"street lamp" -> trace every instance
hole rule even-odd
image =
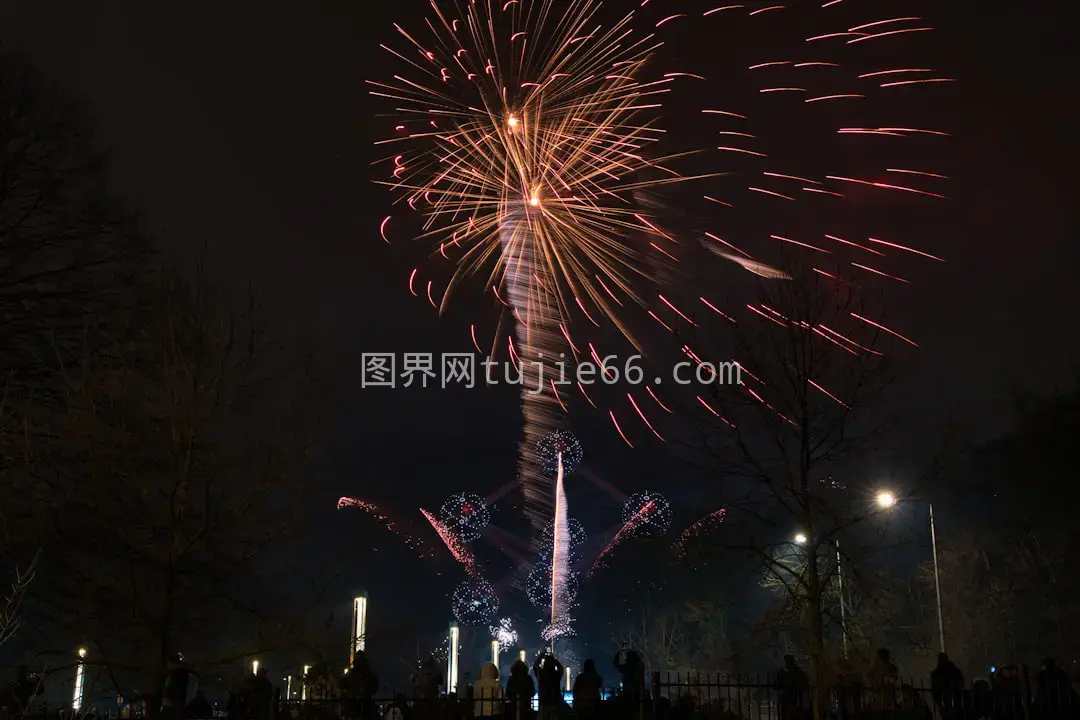
[[[929,524],[931,537],[936,600],[937,615],[939,630],[940,652],[945,653],[946,649],[943,619],[938,554],[933,504],[928,502],[929,516]],[[890,491],[879,491],[876,496],[876,504],[883,509],[893,508],[898,502],[896,496]]]
[[[76,712],[80,711],[82,707],[84,699],[85,679],[85,659],[87,655],[87,648],[80,647],[77,651],[78,661],[76,668],[72,706],[72,709]]]
[[[800,545],[804,545],[807,543],[808,539],[806,535],[802,533],[798,533],[793,538],[795,543]]]
[[[888,491],[881,491],[877,493],[875,500],[878,506],[883,509],[888,509],[896,505],[897,500],[894,494]]]

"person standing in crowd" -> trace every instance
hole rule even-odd
[[[564,666],[546,649],[539,653],[533,667],[533,671],[537,681],[540,711],[543,718],[555,717],[563,701],[560,687]]]
[[[503,708],[503,689],[500,683],[498,669],[494,664],[489,662],[482,666],[479,679],[473,685],[474,708],[473,713],[475,717],[488,717],[501,715]]]
[[[506,698],[511,710],[511,720],[522,720],[532,716],[532,700],[536,692],[535,685],[532,678],[529,674],[528,666],[521,660],[517,660],[512,664],[506,690]]]
[[[588,720],[597,716],[602,694],[603,680],[596,669],[594,659],[585,659],[582,672],[578,674],[574,682],[572,692],[574,710],[578,718]]]
[[[896,694],[898,683],[898,667],[892,663],[889,650],[885,648],[880,648],[874,663],[867,673],[867,680],[872,692],[872,711],[890,711],[895,709],[896,703]]]
[[[943,720],[952,720],[958,717],[962,710],[963,695],[965,688],[965,680],[963,674],[957,666],[951,661],[946,653],[942,652],[938,654],[937,665],[930,675],[931,693],[935,704]]]
[[[801,720],[805,717],[809,702],[809,682],[807,674],[797,663],[793,655],[784,655],[784,665],[778,673],[778,682],[780,713],[780,720]]]

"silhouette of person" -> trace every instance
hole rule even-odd
[[[898,684],[898,667],[892,663],[889,650],[881,647],[878,651],[875,661],[867,673],[867,679],[872,691],[872,710],[894,710],[896,703],[896,692]]]
[[[780,720],[800,720],[804,717],[809,693],[809,682],[807,674],[797,663],[793,655],[788,654],[783,657],[784,665],[778,673],[778,682],[780,713]]]
[[[494,664],[489,662],[482,666],[479,679],[473,685],[473,695],[474,703],[473,716],[478,717],[490,717],[502,714],[503,698],[503,689],[500,682],[498,669]]]
[[[533,667],[533,672],[536,676],[541,714],[550,716],[562,705],[562,696],[560,687],[564,666],[546,649],[539,653]]]
[[[532,678],[529,674],[529,667],[521,660],[517,660],[512,664],[506,690],[506,698],[512,713],[511,717],[516,720],[530,717],[532,713],[532,699],[537,692]]]
[[[932,697],[942,716],[946,720],[953,720],[962,709],[962,700],[965,687],[965,682],[963,674],[957,666],[951,661],[946,653],[942,652],[938,654],[937,666],[931,673],[930,681]]]
[[[575,679],[572,690],[573,704],[576,715],[583,720],[596,717],[599,711],[599,707],[602,695],[603,680],[596,669],[594,660],[586,659],[583,664],[583,669]]]

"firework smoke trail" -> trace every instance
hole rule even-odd
[[[428,511],[420,507],[421,512],[435,530],[451,554],[464,568],[469,575],[478,578],[482,578],[474,557],[457,535],[451,531]]]
[[[525,500],[526,515],[532,521],[534,538],[539,536],[541,518],[551,517],[551,482],[542,474],[536,449],[541,439],[557,428],[561,415],[558,399],[543,386],[544,380],[557,377],[554,364],[562,338],[558,331],[559,321],[555,304],[547,290],[553,283],[542,283],[538,275],[545,270],[535,262],[528,207],[519,202],[504,214],[500,232],[506,266],[504,281],[509,302],[514,312],[517,343],[515,348],[520,377],[524,435],[520,447],[518,474]]]
[[[567,630],[570,622],[566,592],[566,587],[569,570],[569,535],[567,505],[564,483],[564,473],[562,453],[558,454],[557,461],[557,471],[555,485],[555,507],[552,557],[551,622],[551,641],[553,654],[556,639]]]
[[[561,347],[576,352],[569,335],[578,315],[599,327],[598,318],[610,322],[634,342],[615,309],[626,304],[646,305],[640,285],[656,281],[656,261],[642,235],[656,232],[649,213],[635,205],[642,189],[688,180],[666,165],[678,157],[648,153],[664,132],[652,126],[674,77],[644,78],[647,59],[663,44],[654,34],[635,36],[633,11],[610,25],[600,20],[598,0],[512,0],[508,2],[431,2],[433,13],[423,37],[394,26],[407,43],[404,51],[383,46],[408,75],[397,74],[387,81],[369,81],[373,95],[390,100],[400,120],[394,137],[378,143],[401,145],[390,157],[392,180],[387,183],[405,204],[426,217],[422,238],[438,246],[438,254],[453,264],[453,274],[438,301],[428,281],[427,300],[442,311],[454,287],[473,275],[485,274],[496,293],[505,288],[516,325],[516,344],[510,346],[511,361],[522,368],[524,431],[519,468],[527,515],[537,532],[551,516],[552,482],[539,474],[533,448],[541,437],[556,428],[564,407],[555,390],[546,391]],[[387,240],[385,218],[379,232]]]
[[[631,535],[634,531],[654,508],[655,501],[650,501],[635,513],[620,529],[604,549],[600,553],[590,569],[589,576],[598,569],[603,566],[603,562],[610,553],[624,540]]]
[[[677,540],[673,545],[673,552],[677,555],[682,555],[685,551],[686,545],[690,539],[696,536],[701,532],[706,529],[723,522],[727,512],[725,508],[721,508],[705,516],[689,526],[682,532]]]
[[[375,504],[361,499],[348,497],[341,497],[337,503],[337,509],[352,508],[359,509],[367,513],[383,524],[387,531],[402,538],[406,545],[422,558],[431,557],[433,553],[421,542],[407,533],[402,532],[391,518]]]

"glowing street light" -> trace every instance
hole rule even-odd
[[[878,507],[884,509],[888,509],[896,505],[897,501],[896,497],[892,492],[886,491],[879,491],[875,498]]]
[[[565,666],[565,691],[568,693],[572,691],[571,676],[571,669],[569,666]]]
[[[793,538],[795,543],[800,545],[804,545],[809,541],[806,535],[802,533],[798,533]]]
[[[76,668],[72,705],[73,710],[77,712],[81,709],[84,697],[85,677],[85,665],[84,660],[87,655],[87,649],[82,647],[77,650],[77,654],[79,658]]]
[[[946,648],[942,608],[939,567],[933,504],[928,502],[929,514],[929,522],[931,538],[936,598],[937,614],[939,629],[940,652],[945,653]],[[893,508],[898,502],[896,496],[890,491],[884,490],[878,492],[876,496],[876,504],[883,509]]]
[[[519,660],[522,662],[527,662],[526,659],[526,649],[520,649],[519,652]]]
[[[448,694],[456,691],[458,683],[459,655],[459,626],[455,623],[451,623],[449,630],[449,635],[447,687]]]
[[[350,638],[350,652],[349,663],[350,667],[354,666],[357,653],[366,651],[366,629],[368,602],[367,593],[362,593],[354,598]]]
[[[258,675],[259,665],[259,661],[256,659],[252,661],[251,669],[252,667],[252,676]]]
[[[301,688],[301,700],[305,702],[308,698],[308,677],[313,665],[304,665],[302,669]]]

